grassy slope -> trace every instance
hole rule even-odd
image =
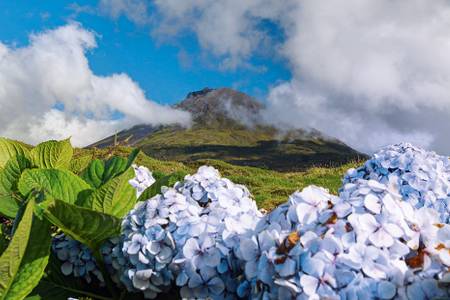
[[[187,174],[192,173],[201,165],[205,164],[213,166],[219,170],[221,174],[236,183],[243,184],[247,186],[254,196],[259,206],[266,209],[271,209],[283,202],[285,202],[290,194],[307,186],[313,184],[327,188],[333,193],[336,193],[341,184],[341,180],[344,173],[348,168],[356,166],[358,163],[354,162],[338,167],[314,167],[302,172],[298,172],[284,173],[252,167],[238,166],[221,161],[215,160],[200,160],[189,163],[184,163],[158,160],[150,157],[141,152],[137,159],[137,163],[148,167],[151,171],[159,173],[169,173],[177,171],[183,172]],[[76,156],[83,156],[88,155],[94,157],[105,158],[111,155],[122,155],[126,156],[131,150],[131,148],[123,147],[115,147],[117,148],[80,150],[76,151]]]
[[[166,128],[155,133],[145,138],[139,142],[137,146],[156,145],[164,146],[177,145],[181,146],[212,145],[237,146],[256,146],[258,141],[268,141],[273,139],[273,132],[265,130],[258,130],[250,131],[246,129],[232,128],[233,129],[225,128],[198,128],[175,130],[168,128]],[[210,134],[213,130],[214,135]]]
[[[173,129],[168,128],[154,133],[134,145],[151,156],[162,160],[177,161],[189,163],[196,160],[211,159],[225,161],[234,165],[250,166],[286,172],[303,170],[315,165],[325,166],[332,165],[340,165],[365,156],[338,142],[315,138],[291,141],[285,140],[280,141],[276,139],[275,133],[270,130],[261,128],[253,130],[220,128]]]

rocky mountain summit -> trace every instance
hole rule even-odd
[[[164,160],[175,160],[189,163],[197,160],[212,159],[222,160],[237,165],[245,165],[272,169],[280,171],[298,171],[312,166],[341,164],[355,159],[364,158],[364,154],[359,153],[338,140],[326,137],[318,131],[294,130],[287,130],[283,131],[262,121],[260,112],[265,107],[262,103],[244,93],[228,88],[213,89],[205,88],[201,90],[188,93],[185,99],[174,106],[191,113],[193,122],[191,128],[184,128],[178,125],[160,126],[154,126],[143,124],[138,125],[95,143],[91,147],[106,147],[119,143],[137,147],[149,155]]]

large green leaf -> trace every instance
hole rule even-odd
[[[0,258],[0,299],[4,299],[6,296],[13,282],[14,278],[18,271],[22,260],[24,256],[31,230],[33,214],[33,208],[34,202],[32,199],[27,206],[24,214],[7,249],[3,253]]]
[[[70,139],[65,139],[67,140],[57,141],[53,140],[44,142],[38,145],[31,150],[31,156],[33,164],[38,167],[43,168],[56,168],[65,169],[69,167],[71,159],[73,155],[73,149],[70,142]]]
[[[14,218],[17,213],[18,209],[17,199],[19,198],[17,191],[17,184],[23,171],[31,166],[30,162],[25,156],[19,155],[11,158],[6,164],[3,170],[0,171],[0,214],[10,218]]]
[[[0,257],[0,299],[23,299],[38,283],[44,272],[48,259],[50,249],[51,239],[48,222],[38,219],[33,213],[35,206],[34,198],[30,198],[23,215],[11,241],[6,249]]]
[[[109,214],[121,218],[132,209],[136,202],[136,190],[129,184],[129,180],[135,176],[133,168],[129,167],[127,171],[109,181],[91,194],[89,198],[88,202],[91,203],[94,210]]]
[[[71,160],[69,168],[70,171],[76,174],[79,174],[88,167],[92,159],[92,155],[85,155],[78,157]]]
[[[105,162],[105,166],[103,176],[103,184],[109,181],[109,180],[122,173],[127,169],[128,162],[126,158],[116,156],[111,158]]]
[[[27,157],[29,157],[29,153],[28,146],[20,142],[0,137],[0,168],[4,168],[5,165],[9,159],[15,156],[19,155]]]
[[[53,169],[29,169],[23,172],[18,184],[19,192],[26,197],[32,190],[45,192],[47,196],[65,201],[69,203],[82,205],[87,197],[91,193],[90,187],[87,183],[77,176],[69,171]]]
[[[67,276],[63,275],[60,268],[62,263],[52,254],[46,270],[46,275],[41,280],[38,286],[33,291],[27,300],[64,300],[70,297],[75,298],[89,297],[89,299],[108,299],[106,290],[93,283],[88,284],[81,278],[76,278],[72,276]]]
[[[139,149],[135,149],[130,154],[127,159],[120,157],[113,157],[104,162],[98,159],[92,160],[89,166],[85,170],[82,175],[82,178],[87,182],[94,188],[98,188],[113,178],[119,175],[128,170],[135,160],[139,153]]]
[[[146,189],[145,189],[143,193],[139,196],[138,201],[144,201],[149,199],[160,193],[161,193],[161,188],[164,186],[168,187],[172,187],[176,182],[183,180],[185,174],[181,172],[176,172],[171,174],[170,174],[159,179],[152,185]]]
[[[102,242],[111,237],[116,236],[120,233],[121,221],[120,219],[113,216],[77,206],[58,200],[46,200],[38,205],[42,214],[53,224],[60,228],[64,233],[81,242],[87,245],[93,250],[98,249]]]
[[[1,215],[10,219],[13,219],[17,213],[19,209],[19,206],[16,201],[11,198],[12,197],[6,196],[4,197],[0,195],[0,215]],[[4,193],[5,192],[0,189],[0,193]]]
[[[12,286],[9,290],[8,295],[5,299],[23,299],[32,291],[34,287],[38,285],[47,265],[49,257],[52,238],[50,232],[50,224],[46,219],[41,220],[34,215],[32,224],[31,231],[26,251],[18,272],[14,279]]]
[[[88,292],[84,289],[79,289],[73,288],[67,284],[71,284],[71,280],[67,280],[67,283],[57,283],[46,279],[42,279],[37,287],[33,291],[31,296],[28,297],[24,300],[65,300],[70,298],[83,299],[91,299],[108,300],[112,299],[106,296],[98,295],[92,292]]]
[[[94,159],[84,171],[81,177],[94,188],[96,188],[100,187],[103,183],[103,176],[105,169],[104,162],[99,159]]]

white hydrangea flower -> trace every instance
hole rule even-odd
[[[389,147],[379,152],[361,168],[348,171],[339,197],[331,196],[322,188],[309,187],[292,195],[287,203],[283,204],[262,219],[254,236],[241,240],[238,258],[245,264],[246,276],[238,288],[238,296],[254,299],[277,299],[286,298],[309,299],[429,299],[435,297],[450,297],[450,292],[443,284],[450,282],[448,264],[450,260],[450,231],[448,223],[448,205],[449,167],[448,159],[413,147],[407,144]]]
[[[114,241],[115,247],[105,247],[105,259],[115,271],[115,280],[125,285],[129,291],[143,292],[145,298],[152,298],[176,285],[180,288],[181,297],[188,299],[237,299],[417,299],[450,298],[450,227],[449,223],[450,163],[448,159],[407,144],[401,144],[388,147],[377,153],[360,168],[348,170],[338,196],[331,195],[323,188],[311,186],[291,195],[288,201],[264,216],[260,213],[246,188],[221,177],[216,169],[206,166],[199,168],[198,172],[172,187],[164,188],[161,194],[139,204],[124,218],[120,242]]]
[[[129,180],[129,184],[135,188],[137,197],[139,198],[143,191],[155,183],[156,180],[154,178],[151,171],[147,168],[143,166],[132,165],[135,172],[135,176],[133,179]]]
[[[221,177],[217,170],[211,167],[203,166],[194,175],[186,176],[183,182],[176,183],[173,188],[164,188],[161,194],[137,205],[125,218],[122,225],[122,242],[113,251],[113,265],[121,275],[119,280],[131,291],[143,291],[146,298],[154,298],[159,293],[169,289],[172,284],[180,285],[182,298],[235,298],[238,276],[244,272],[234,255],[242,237],[253,235],[257,220],[262,217],[248,190],[243,186],[234,184],[229,180]]]
[[[408,202],[416,208],[425,207],[433,207],[440,215],[441,222],[448,223],[450,216],[450,161],[448,157],[440,156],[433,152],[424,150],[407,143],[402,143],[386,147],[377,153],[361,167],[357,169],[350,169],[347,173],[344,179],[344,188],[346,183],[354,183],[360,179],[373,180],[377,182],[386,184],[394,178],[403,199]]]

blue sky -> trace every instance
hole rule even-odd
[[[113,19],[99,13],[95,1],[75,1],[80,6],[90,5],[92,10],[88,12],[75,13],[71,7],[74,1],[58,1],[54,0],[46,1],[8,1],[2,0],[0,6],[0,41],[8,45],[23,46],[27,44],[29,34],[39,32],[66,24],[70,19],[81,23],[84,28],[95,31],[98,35],[97,40],[97,47],[88,53],[89,63],[94,73],[98,75],[108,75],[112,73],[126,73],[141,86],[148,98],[160,103],[174,103],[184,98],[187,93],[205,87],[232,87],[247,93],[262,100],[264,99],[270,86],[281,80],[286,80],[291,76],[284,61],[272,57],[252,56],[249,62],[257,68],[238,67],[234,70],[222,70],[214,62],[214,58],[209,57],[202,52],[195,37],[189,33],[182,35],[174,42],[161,43],[150,36],[151,26],[136,25],[123,16],[117,19]],[[181,62],[180,56],[187,58]]]

